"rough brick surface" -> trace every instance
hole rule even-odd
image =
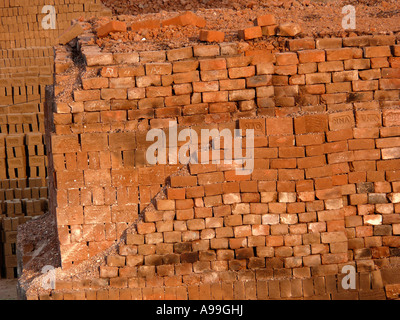
[[[398,172],[400,149],[397,105],[399,101],[398,68],[384,63],[397,57],[386,43],[375,40],[356,47],[342,47],[344,39],[318,42],[308,39],[290,39],[288,51],[253,50],[231,55],[222,54],[226,44],[203,45],[123,56],[108,52],[92,53],[81,38],[80,47],[87,61],[86,70],[100,70],[96,77],[90,78],[80,75],[82,80],[74,89],[62,88],[73,100],[67,103],[54,100],[55,110],[51,120],[54,131],[48,133],[51,143],[50,174],[55,202],[50,208],[56,217],[62,265],[67,270],[99,254],[104,257],[95,268],[95,276],[89,285],[99,297],[122,295],[144,299],[168,297],[185,299],[195,297],[277,298],[340,297],[365,297],[364,290],[344,292],[340,286],[341,268],[347,264],[355,266],[362,288],[367,288],[369,274],[398,259],[399,231],[400,176]],[[198,132],[202,129],[224,129],[226,135],[236,129],[254,129],[254,169],[243,175],[236,174],[237,163],[180,164],[177,160],[179,148],[199,146],[192,133],[185,137],[189,127]],[[147,131],[161,128],[169,144],[165,155],[169,163],[149,163],[147,152],[156,139],[148,139]],[[214,149],[191,150],[191,156],[210,160],[212,153],[232,156],[231,137],[223,135],[219,145],[209,130],[205,145]],[[23,150],[17,148],[25,137],[10,136],[0,141],[9,155],[23,157]],[[55,290],[53,297],[62,294],[64,299],[83,294],[70,289],[74,293]],[[62,67],[55,82],[69,75]],[[389,287],[389,296],[394,298],[396,288]],[[57,54],[64,58],[63,48],[57,48]],[[163,152],[158,150],[152,153],[161,159]],[[259,38],[261,18],[255,29]],[[375,286],[382,287],[375,273]],[[13,239],[14,233],[7,233],[7,239]],[[18,160],[7,164],[18,167]],[[28,145],[36,140],[31,136]],[[10,117],[16,123],[19,117]]]
[[[220,31],[206,30],[201,30],[199,35],[199,39],[200,41],[211,42],[223,42],[225,38],[225,33]]]
[[[126,32],[127,28],[125,23],[121,21],[111,21],[102,26],[97,29],[97,36],[100,37],[104,37],[108,35],[112,32]]]

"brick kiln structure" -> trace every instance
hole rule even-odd
[[[257,50],[238,42],[191,46],[168,50],[118,53],[102,50],[91,40],[96,36],[88,32],[78,37],[78,47],[56,46],[55,66],[57,71],[54,87],[48,87],[47,98],[50,195],[50,212],[56,219],[62,267],[57,270],[55,289],[45,291],[33,282],[22,286],[22,294],[29,299],[269,299],[304,298],[335,299],[396,298],[400,289],[390,269],[399,264],[400,248],[400,46],[395,36],[365,36],[342,38],[287,38],[284,50]],[[236,175],[236,166],[227,164],[149,165],[144,154],[153,141],[146,141],[146,132],[152,128],[169,129],[169,121],[177,121],[178,129],[255,129],[254,171],[247,175]],[[347,265],[355,266],[357,274],[357,290],[346,290],[341,287],[342,268]],[[76,56],[84,58],[83,65],[77,62]]]

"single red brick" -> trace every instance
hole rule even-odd
[[[211,42],[223,42],[225,38],[225,33],[220,31],[208,30],[201,30],[200,32],[199,39],[200,41]]]
[[[296,53],[290,52],[284,52],[282,53],[277,53],[275,54],[276,58],[276,64],[279,65],[294,65],[299,63],[299,61]]]
[[[377,90],[378,88],[378,80],[367,80],[365,81],[359,80],[355,81],[352,81],[352,85],[353,91],[364,91]]]
[[[171,186],[174,187],[183,187],[196,186],[197,184],[197,177],[195,176],[174,176],[172,177],[171,178]]]
[[[278,35],[285,36],[293,36],[293,37],[302,32],[302,29],[300,25],[295,23],[286,23],[279,25]]]
[[[222,58],[218,58],[220,59],[211,59],[201,60],[200,63],[200,70],[205,71],[215,70],[219,70],[226,69],[226,59]]]
[[[262,30],[260,26],[254,26],[256,27],[252,27],[244,29],[239,31],[238,35],[240,39],[248,40],[262,37]]]
[[[337,49],[326,49],[326,60],[329,61],[340,60],[344,60],[353,59],[354,57],[354,53],[352,49],[353,48],[339,48]]]
[[[97,29],[97,36],[100,37],[105,37],[111,33],[112,32],[126,32],[127,30],[126,24],[124,22],[120,21],[110,21],[110,22],[102,26]]]
[[[289,40],[289,47],[291,51],[315,49],[316,44],[314,39],[312,38],[306,38],[302,39],[297,39]]]
[[[382,90],[393,90],[400,89],[400,79],[380,79],[379,82],[379,88]]]
[[[73,95],[74,93],[74,100],[78,102],[79,101],[86,101],[99,100],[100,98],[100,90],[74,90]]]
[[[370,47],[365,47],[364,50],[364,56],[365,58],[376,57],[384,57],[391,56],[391,53],[390,46],[374,46]]]
[[[72,25],[62,34],[61,34],[58,40],[59,43],[64,45],[78,36],[84,32],[83,28],[82,27],[79,23],[76,23]]]
[[[270,135],[289,134],[293,134],[293,119],[291,118],[267,118],[266,121],[267,134]]]
[[[270,236],[266,236],[266,246],[269,247],[275,247],[283,246],[284,242],[283,237],[282,235],[272,235]]]
[[[143,234],[154,233],[156,231],[155,224],[153,223],[140,223],[137,225],[137,229],[139,234]]]
[[[257,17],[254,21],[254,25],[257,26],[267,26],[274,25],[276,24],[276,20],[273,14],[267,14],[262,16]]]
[[[255,67],[253,66],[247,66],[245,67],[240,67],[230,68],[228,69],[229,73],[229,77],[232,79],[242,78],[246,78],[251,77],[255,75]]]
[[[196,26],[200,28],[204,28],[206,25],[206,21],[205,19],[198,16],[192,12],[185,12],[185,13],[173,18],[166,20],[162,22],[162,26],[173,25],[187,26],[188,25]]]
[[[298,51],[299,58],[299,62],[302,63],[319,62],[321,62],[325,61],[325,51],[323,50],[305,50],[301,51]]]

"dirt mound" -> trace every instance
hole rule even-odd
[[[318,0],[314,1],[306,0],[288,0],[280,1],[258,0],[249,1],[245,0],[230,1],[226,0],[182,0],[178,1],[168,0],[103,0],[104,4],[113,10],[114,14],[140,15],[157,14],[165,15],[169,12],[192,11],[201,16],[207,16],[208,23],[206,28],[226,30],[239,29],[249,24],[257,16],[268,13],[275,15],[278,20],[289,22],[297,22],[303,24],[304,34],[313,34],[321,32],[342,32],[341,20],[344,16],[342,9],[344,5],[351,4],[356,8],[356,31],[369,33],[380,32],[398,32],[400,28],[399,22],[400,14],[400,3],[395,0],[380,1],[368,0],[343,2],[339,0]]]
[[[178,48],[198,43],[200,30],[210,30],[221,31],[225,33],[225,42],[240,41],[238,31],[254,26],[254,19],[264,15],[271,14],[275,16],[277,24],[294,23],[301,25],[302,32],[296,37],[325,37],[329,36],[343,37],[370,34],[391,34],[400,35],[400,26],[398,22],[400,18],[400,5],[396,0],[382,1],[349,1],[356,9],[356,28],[345,30],[342,26],[342,21],[347,13],[342,13],[344,2],[336,0],[325,0],[311,1],[307,0],[295,1],[262,1],[238,1],[230,2],[223,0],[204,0],[186,1],[152,0],[146,1],[104,0],[104,4],[112,9],[116,16],[112,18],[126,22],[128,28],[126,32],[116,32],[107,37],[97,40],[97,44],[103,48],[111,49],[117,47],[121,50],[154,50]],[[205,19],[206,23],[205,27],[191,26],[167,25],[158,27],[134,28],[129,26],[159,23],[175,17],[188,10]],[[91,19],[94,35],[97,27],[107,22],[109,18]],[[274,47],[278,46],[279,39],[272,37],[263,37],[252,42],[274,42]]]

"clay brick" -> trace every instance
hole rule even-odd
[[[378,88],[378,80],[363,81],[359,80],[357,81],[352,81],[352,85],[353,91],[364,91],[377,90]]]
[[[340,60],[344,60],[353,59],[353,54],[354,56],[353,50],[350,48],[340,48],[338,49],[326,49],[326,59],[327,61]]]
[[[200,32],[199,39],[200,41],[211,42],[223,42],[225,38],[225,33],[220,31],[206,30],[201,30]]]
[[[386,57],[378,57],[374,58],[371,58],[371,67],[372,69],[385,68],[389,67],[389,65],[394,68],[397,68],[396,63],[391,63],[390,65],[390,61],[396,61],[392,59],[396,59],[397,58],[390,57],[389,59]]]
[[[391,56],[391,53],[390,46],[373,46],[371,47],[367,47],[363,48],[364,52],[364,56],[365,58],[378,57],[384,57]]]
[[[332,83],[326,84],[326,93],[330,94],[347,92],[351,92],[351,83],[349,82],[338,82],[336,83]]]
[[[102,266],[100,268],[100,277],[105,278],[114,278],[118,276],[118,267],[114,267]]]
[[[161,76],[159,75],[145,75],[147,76],[142,76],[136,77],[136,86],[141,88],[142,87],[157,86],[161,86],[162,85],[161,80]]]
[[[288,65],[284,66],[275,66],[275,74],[285,76],[291,75],[295,75],[297,72],[297,65]]]
[[[246,78],[251,77],[255,75],[255,67],[253,66],[246,66],[248,67],[244,67],[230,68],[228,69],[229,77],[229,78],[233,79],[242,78]]]
[[[238,35],[240,39],[248,40],[262,37],[262,30],[260,26],[254,26],[256,27],[251,27],[241,30],[239,30]]]
[[[183,187],[196,186],[197,184],[197,177],[193,176],[174,176],[172,177],[171,178],[171,186],[174,187]]]
[[[220,90],[236,90],[245,89],[246,87],[246,80],[244,79],[236,79],[232,80],[228,79],[226,80],[220,80],[219,83]]]
[[[204,103],[198,103],[200,104],[196,104],[185,106],[183,108],[183,115],[190,115],[207,114],[208,112],[208,104]]]
[[[263,87],[267,86],[272,85],[272,76],[270,75],[256,75],[258,76],[248,77],[246,80],[246,84],[247,88],[260,87],[260,86]]]
[[[120,21],[110,21],[97,29],[97,36],[100,37],[105,37],[111,33],[112,32],[126,32],[127,30],[126,25],[124,22]]]
[[[100,98],[100,90],[85,90],[77,91],[79,90],[74,90],[74,100],[78,102],[79,101],[86,101],[99,100]]]
[[[384,90],[393,90],[400,89],[400,79],[379,79],[379,89]]]
[[[258,17],[253,21],[255,26],[267,26],[274,25],[276,24],[276,20],[274,16],[275,15],[269,14],[265,14],[267,15],[260,16]]]
[[[189,59],[193,57],[193,51],[192,47],[185,47],[187,48],[183,48],[168,50],[167,53],[167,59],[170,61],[176,61],[180,60]]]
[[[179,61],[173,62],[173,72],[176,73],[189,72],[197,70],[197,69],[199,65],[199,61],[197,60],[185,60],[183,61]]]
[[[175,210],[175,201],[173,200],[158,200],[157,203],[157,210],[167,211],[170,210]]]
[[[268,118],[266,119],[266,123],[267,135],[272,135],[293,134],[293,119],[291,118]]]
[[[355,125],[354,115],[353,112],[342,112],[338,113],[329,115],[329,126],[330,130],[343,130],[349,128],[353,128]],[[340,133],[345,135],[344,139],[350,139],[353,137],[353,133],[351,129],[346,131],[340,131]],[[333,136],[329,137],[328,136],[328,141],[333,141],[344,140],[340,139],[339,135]]]
[[[145,74],[145,70],[143,65],[138,65],[134,66],[128,66],[120,67],[118,70],[118,77],[123,77],[144,76]],[[110,77],[116,77],[115,74],[114,67],[106,67],[102,69],[102,76],[106,77],[108,75],[107,71],[108,69],[112,70],[110,75],[113,75]],[[104,70],[104,74],[106,75],[103,75],[103,69]]]
[[[146,88],[129,88],[128,91],[128,99],[132,100],[141,99],[145,98],[146,94]]]
[[[105,88],[108,87],[108,79],[106,78],[101,77],[98,77],[94,78],[82,79],[82,86],[84,90],[97,89]]]
[[[381,71],[376,69],[371,69],[373,70],[367,70],[359,71],[359,76],[361,80],[370,80],[377,79],[381,78]],[[382,76],[385,77],[387,77],[387,73],[385,72],[384,74],[382,71]]]
[[[270,236],[266,236],[266,246],[269,247],[276,247],[283,246],[284,243],[283,236],[279,235],[272,235]]]
[[[202,102],[205,103],[211,103],[224,102],[228,101],[228,91],[217,91],[215,92],[203,92],[202,95]]]
[[[331,81],[331,74],[329,73],[315,73],[313,74],[306,74],[306,84],[313,84],[326,83],[330,83]]]
[[[354,69],[358,70],[363,69],[369,69],[371,64],[370,59],[350,59],[344,61],[345,70],[349,70]]]
[[[210,57],[219,56],[220,54],[220,45],[212,45],[206,44],[208,45],[198,45],[193,47],[194,55],[196,57]]]
[[[188,11],[180,15],[162,22],[162,26],[175,25],[185,26],[189,25],[196,26],[200,28],[204,28],[206,25],[206,20],[196,15],[192,12]]]
[[[245,67],[249,66],[252,60],[252,58],[248,56],[238,56],[234,57],[227,57],[226,59],[228,68],[238,68]]]
[[[279,25],[278,35],[284,36],[288,36],[293,37],[302,32],[302,29],[300,25],[295,23],[285,23]]]
[[[58,43],[64,45],[83,33],[84,31],[82,27],[79,23],[76,23],[71,26],[64,32],[62,33],[58,39]]]
[[[167,195],[169,200],[184,199],[185,199],[185,189],[183,188],[171,188],[167,189]]]
[[[127,88],[132,87],[134,83],[133,78],[129,77],[124,77],[126,78],[110,78],[109,83],[109,87],[112,88]]]
[[[207,82],[195,82],[191,85],[193,85],[193,91],[196,92],[203,92],[218,91],[219,89],[219,82],[217,81],[209,81]]]
[[[328,131],[328,119],[327,115],[306,115],[308,116],[304,116],[296,118],[295,119],[295,124],[294,122],[296,134],[310,133],[319,132],[323,132]],[[268,127],[268,122],[267,124],[267,129]]]
[[[358,72],[355,70],[351,70],[349,71],[343,71],[335,72],[332,74],[332,78],[333,82],[338,82],[353,81],[358,80]]]
[[[315,49],[315,40],[312,38],[304,38],[302,39],[293,39],[288,41],[289,43],[289,47],[291,51],[306,50],[311,49]]]
[[[256,67],[257,75],[269,74],[273,74],[274,72],[274,65],[271,63],[259,63],[261,64],[257,64]]]
[[[147,98],[164,97],[171,96],[172,94],[172,88],[171,86],[167,87],[155,87],[151,86],[153,87],[147,87],[146,90],[146,96]]]
[[[330,49],[341,48],[342,46],[342,38],[325,38],[321,39],[317,39],[315,40],[317,49]]]
[[[331,264],[344,263],[348,261],[347,252],[345,253],[335,253],[325,254],[321,255],[321,260],[322,264]]]
[[[325,61],[325,51],[323,50],[305,50],[301,51],[298,51],[299,61],[299,62],[303,64],[307,63],[320,62]]]
[[[256,104],[254,100],[250,100],[246,101],[239,101],[239,110],[244,112],[254,110],[256,108]]]
[[[276,60],[276,65],[294,65],[299,63],[299,60],[296,53],[290,52],[286,52],[282,53],[277,53],[275,54]]]
[[[344,66],[342,61],[327,61],[329,62],[324,62],[318,63],[318,71],[321,72],[327,72],[340,71],[344,70]]]
[[[253,89],[245,89],[241,90],[237,90],[229,91],[229,101],[236,101],[247,100],[251,100],[255,98],[255,90]]]
[[[122,89],[106,88],[102,88],[101,91],[101,98],[104,100],[119,99],[124,100],[122,99],[127,99],[127,89]]]
[[[298,67],[298,73],[300,74],[304,74],[313,73],[317,72],[317,63],[306,63],[304,64],[299,64]]]
[[[155,63],[146,63],[145,66],[146,75],[167,75],[172,73],[172,64],[170,63],[159,63],[153,62]]]
[[[217,58],[219,59],[210,59],[200,60],[200,70],[204,71],[217,70],[226,69],[226,59],[222,58]]]

